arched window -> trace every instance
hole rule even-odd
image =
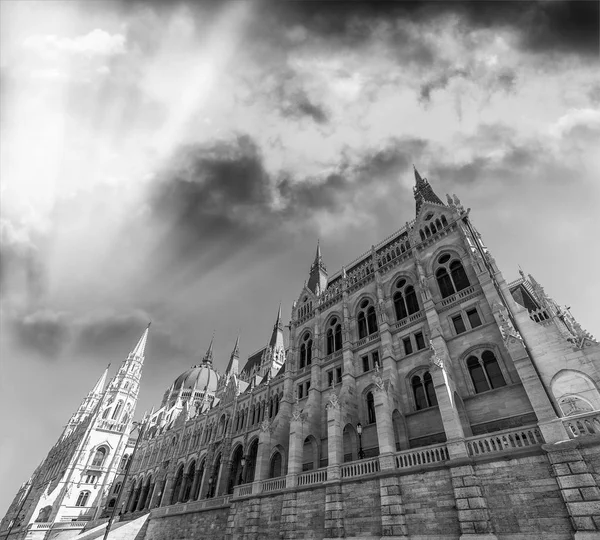
[[[176,504],[178,500],[179,493],[183,482],[183,477],[184,471],[183,466],[180,466],[175,479],[171,500],[170,504]]]
[[[411,379],[411,385],[412,387],[416,410],[419,410],[438,405],[431,375],[427,370],[422,376],[416,375]]]
[[[492,389],[498,388],[506,385],[504,378],[499,366],[497,359],[492,351],[486,350],[480,355],[472,355],[467,360],[467,367],[476,393],[480,393]]]
[[[306,333],[303,337],[303,342],[300,347],[300,357],[299,368],[301,369],[311,364],[312,360],[312,339],[310,339],[310,334]]]
[[[326,333],[326,354],[329,355],[336,351],[341,350],[342,346],[342,330],[341,325],[335,316],[329,323],[329,327]]]
[[[102,447],[101,447],[96,450],[96,451],[92,461],[92,466],[99,467],[101,467],[105,459],[107,453],[106,448]]]
[[[436,277],[442,298],[448,297],[455,293],[468,287],[470,284],[462,263],[457,259],[451,260],[451,255],[447,253],[440,255],[438,262],[439,267],[436,272]]]
[[[112,419],[115,420],[118,416],[121,410],[123,405],[123,401],[121,400],[120,399],[117,403],[117,404],[114,409],[112,416]]]
[[[446,227],[448,223],[446,218],[443,214],[441,217],[441,221],[444,227]]]
[[[90,495],[90,491],[81,491],[77,499],[76,504],[77,507],[81,507],[86,506],[88,500]]]
[[[366,397],[367,411],[367,423],[370,424],[376,423],[375,407],[374,400],[373,392],[369,392]]]
[[[415,290],[413,286],[408,284],[406,279],[400,279],[396,285],[396,291],[393,296],[396,319],[401,320],[408,316],[418,312],[420,310]]]
[[[360,303],[360,311],[357,317],[359,340],[378,331],[375,309],[367,298]]]
[[[104,412],[102,416],[103,419],[107,419],[110,413],[110,407],[108,407]]]
[[[275,452],[271,459],[269,473],[269,478],[274,478],[278,477],[282,475],[282,457],[279,452]]]

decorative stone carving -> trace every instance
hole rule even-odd
[[[497,312],[499,320],[499,328],[503,339],[506,345],[507,344],[514,339],[522,341],[521,335],[519,333],[514,327],[507,315],[507,312],[505,307],[495,303],[494,306],[494,311]]]
[[[376,387],[378,391],[382,391],[387,393],[389,382],[383,379],[383,373],[380,367],[378,362],[376,362],[375,367],[375,372],[372,376],[372,380]]]
[[[430,358],[430,365],[437,368],[441,369],[445,369],[443,354],[440,349],[436,349],[434,345],[433,340],[429,339],[430,346],[430,350],[433,352]]]
[[[267,419],[265,418],[261,423],[260,427],[261,431],[266,433],[266,432],[270,433],[273,431],[273,427],[271,422]]]
[[[332,392],[329,397],[326,407],[328,409],[339,409],[340,407],[340,403],[337,394],[334,392]]]
[[[430,292],[428,284],[428,281],[421,263],[415,256],[415,265],[419,281],[422,297],[424,301],[430,298]]]
[[[461,203],[460,199],[455,195],[457,194],[453,194],[453,199],[454,205],[460,212],[464,212],[464,208]]]
[[[292,418],[294,421],[298,421],[305,422],[303,421],[307,418],[307,414],[303,413],[301,407],[300,409],[299,400],[297,396],[296,399],[296,403],[294,408],[292,412]]]

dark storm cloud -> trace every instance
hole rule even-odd
[[[599,3],[595,1],[540,1],[536,2],[518,1],[476,1],[456,2],[423,0],[419,1],[385,2],[287,2],[274,4],[274,11],[281,22],[290,26],[301,24],[313,33],[326,38],[343,40],[345,43],[359,45],[370,39],[378,23],[391,21],[395,19],[405,19],[418,23],[454,14],[462,19],[468,27],[481,28],[512,28],[517,34],[519,45],[522,49],[537,53],[560,52],[571,52],[589,55],[597,55],[599,46]]]
[[[284,170],[274,175],[265,169],[261,153],[254,140],[244,134],[229,142],[221,142],[213,145],[186,147],[177,152],[170,166],[157,180],[150,204],[154,216],[169,226],[166,245],[176,246],[185,258],[198,256],[217,243],[225,247],[227,252],[216,256],[231,256],[236,250],[264,232],[277,233],[282,227],[299,228],[311,225],[314,213],[324,211],[334,214],[345,209],[354,197],[377,185],[394,182],[425,149],[427,143],[418,139],[391,139],[380,148],[370,149],[359,154],[346,151],[328,173],[318,177],[299,178]]]
[[[34,352],[42,358],[49,360],[53,360],[57,358],[64,349],[70,337],[70,330],[68,322],[63,314],[54,312],[49,310],[43,310],[19,317],[11,317],[10,326],[12,330],[12,334],[18,346]]]

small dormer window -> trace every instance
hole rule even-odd
[[[425,220],[428,221],[432,219],[434,214],[433,213],[429,213],[425,216]]]

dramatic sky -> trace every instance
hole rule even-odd
[[[593,333],[600,334],[597,219],[600,202],[600,103],[598,2],[405,2],[366,4],[358,2],[62,2],[0,2],[1,359],[0,513],[56,440],[66,420],[110,361],[113,372],[152,319],[138,415],[153,405],[177,375],[200,360],[214,330],[217,368],[223,369],[239,330],[244,358],[267,342],[280,299],[287,317],[307,275],[318,237],[331,274],[414,217],[412,163],[429,179],[439,195],[458,193],[509,281],[516,277],[518,264],[533,275]]]

